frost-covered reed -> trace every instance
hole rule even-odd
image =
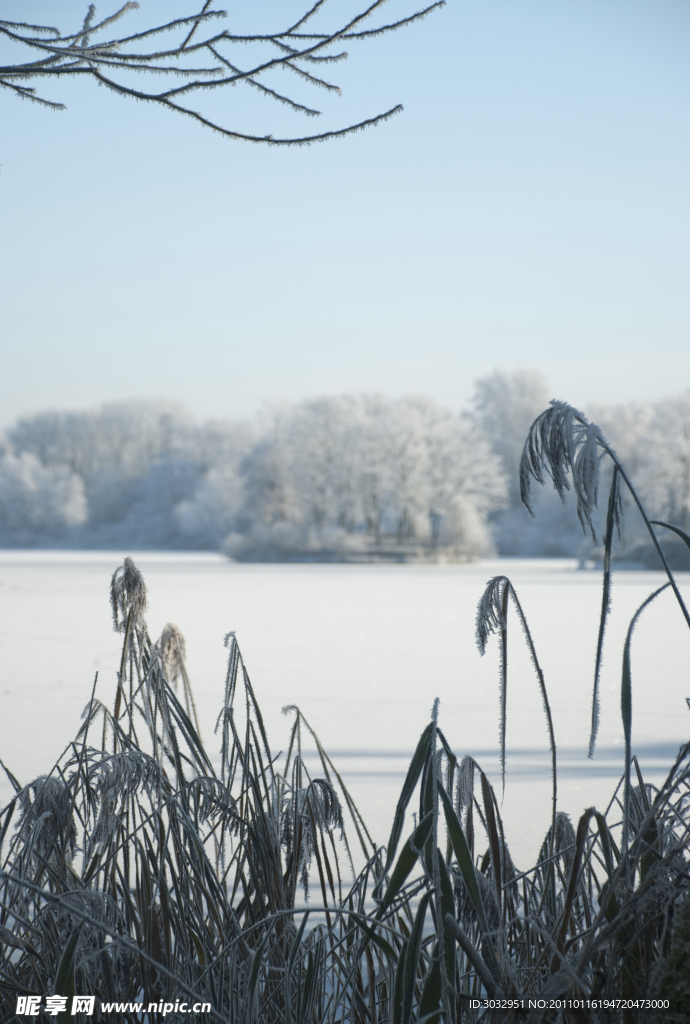
[[[293,719],[285,760],[275,757],[235,634],[227,634],[228,666],[217,729],[221,760],[217,764],[201,741],[195,718],[181,632],[170,624],[155,644],[147,634],[145,581],[129,558],[112,578],[113,624],[124,636],[112,710],[95,686],[80,731],[51,772],[23,786],[6,770],[16,794],[0,814],[0,1021],[14,1020],[17,994],[91,993],[101,1002],[209,1002],[211,1019],[236,1024],[416,1024],[476,1022],[489,1019],[473,999],[541,1000],[529,1021],[581,1021],[579,1009],[548,1010],[549,1000],[653,999],[678,998],[687,935],[690,840],[690,745],[683,746],[661,787],[645,782],[632,748],[631,632],[654,592],[633,618],[624,648],[621,698],[626,740],[626,770],[606,809],[587,808],[576,825],[557,808],[555,741],[547,688],[524,610],[508,577],[491,579],[478,605],[477,636],[481,651],[496,632],[500,645],[500,741],[505,772],[508,613],[511,602],[527,641],[546,713],[554,775],[552,821],[534,866],[522,871],[513,864],[496,794],[485,772],[472,757],[458,758],[440,727],[437,702],[411,760],[385,847],[377,847],[332,761],[298,707],[284,709]],[[609,555],[620,516],[619,485],[633,486],[601,431],[564,403],[556,403],[534,423],[524,452],[522,488],[550,474],[559,492],[575,487],[583,528],[592,530],[602,454],[614,460],[605,543]],[[606,566],[596,676],[610,594],[610,556]],[[306,748],[317,751],[318,776],[307,770]],[[123,1011],[119,1019],[133,1024],[140,1016]],[[182,678],[185,701],[174,691]],[[682,599],[669,569],[669,586]]]

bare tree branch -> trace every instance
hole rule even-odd
[[[306,71],[300,63],[335,63],[347,58],[347,52],[326,52],[334,43],[380,35],[417,21],[446,2],[439,0],[407,17],[367,30],[360,29],[361,22],[375,14],[386,0],[372,0],[367,7],[334,30],[318,33],[299,33],[308,21],[326,15],[330,0],[316,0],[291,26],[278,32],[236,35],[226,30],[211,30],[211,22],[228,19],[227,11],[212,9],[215,0],[205,0],[198,12],[127,35],[103,38],[105,32],[123,17],[140,7],[137,2],[128,2],[98,22],[95,5],[90,3],[78,31],[64,35],[56,27],[0,20],[0,40],[7,49],[34,51],[36,58],[0,65],[0,85],[13,91],[17,96],[56,109],[64,109],[64,104],[41,94],[29,82],[72,76],[87,76],[123,97],[149,101],[186,116],[230,138],[272,145],[300,145],[339,137],[381,122],[403,109],[399,104],[384,112],[339,129],[306,136],[277,138],[272,135],[238,131],[188,106],[180,99],[192,92],[203,92],[245,81],[264,95],[310,117],[321,113],[292,96],[257,79],[278,69],[287,69],[307,85],[340,94],[340,87]],[[172,75],[184,80],[181,85],[159,92],[145,86],[137,89],[129,78],[129,72]],[[244,69],[234,55],[235,47],[251,43],[270,51],[255,65]],[[165,33],[181,33],[180,41],[169,47],[134,52],[133,46]],[[201,66],[191,67],[189,57],[201,58]]]

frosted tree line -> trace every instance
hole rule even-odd
[[[219,550],[238,560],[469,559],[492,553],[527,556],[556,555],[596,557],[595,546],[579,532],[572,504],[562,503],[551,489],[540,489],[536,523],[520,504],[516,470],[528,427],[550,398],[545,381],[535,371],[497,371],[477,381],[469,410],[452,411],[421,395],[392,400],[378,395],[345,395],[312,399],[267,410],[250,421],[196,420],[176,403],[143,401],[109,403],[93,410],[45,412],[20,419],[0,438],[0,545],[7,546],[110,547]],[[690,529],[690,393],[672,400],[587,409],[626,462],[654,516]],[[630,516],[620,550],[633,554],[642,541]]]

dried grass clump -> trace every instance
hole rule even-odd
[[[286,758],[279,764],[269,745],[261,713],[235,635],[229,633],[224,702],[216,725],[222,753],[217,768],[202,744],[194,714],[181,634],[170,625],[155,645],[146,631],[144,582],[130,559],[113,577],[114,621],[125,636],[112,712],[92,693],[79,733],[50,773],[22,788],[8,771],[16,794],[0,815],[0,1021],[14,1020],[17,994],[94,993],[98,1021],[102,1002],[208,1002],[211,1019],[232,1024],[457,1024],[491,1019],[472,999],[543,1000],[530,1010],[529,1022],[583,1020],[569,1004],[549,1011],[548,1000],[669,999],[669,1014],[679,1009],[688,954],[690,744],[683,747],[660,788],[646,783],[632,750],[630,636],[645,603],[631,622],[623,657],[622,707],[626,737],[626,770],[606,810],[586,809],[576,826],[557,808],[556,749],[546,686],[524,612],[507,577],[491,579],[479,606],[477,632],[482,651],[495,631],[501,645],[501,743],[504,771],[508,656],[508,606],[512,602],[528,643],[545,709],[553,763],[552,822],[533,868],[520,872],[512,862],[494,788],[474,758],[458,759],[438,724],[438,702],[411,759],[386,847],[377,847],[335,767],[299,709],[284,709],[293,719]],[[550,472],[562,492],[574,472],[582,525],[590,529],[599,454],[611,453],[599,430],[590,428],[575,411],[558,403],[535,423],[526,447],[525,478]],[[606,1016],[594,1003],[589,1019],[646,1020],[641,1010]],[[304,747],[316,747],[320,776],[309,775]],[[528,1019],[511,1011],[491,1014],[495,1021]],[[615,525],[619,507],[615,493],[609,503],[609,524]],[[116,1018],[128,1024],[144,1018],[125,1009]],[[612,489],[626,477],[616,462]],[[184,705],[173,687],[184,680]],[[191,1019],[171,1012],[167,1021]]]

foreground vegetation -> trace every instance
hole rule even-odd
[[[687,976],[690,746],[683,747],[660,788],[645,782],[632,750],[631,635],[645,606],[668,587],[688,624],[690,619],[673,576],[641,606],[630,625],[623,655],[621,703],[626,744],[625,773],[607,809],[586,809],[575,828],[557,806],[557,756],[547,690],[524,610],[508,578],[491,579],[478,606],[477,637],[482,652],[495,634],[501,649],[501,690],[505,697],[508,672],[508,622],[510,605],[524,631],[543,700],[553,765],[552,820],[534,867],[520,873],[512,862],[495,791],[475,759],[457,757],[439,725],[436,704],[409,766],[386,848],[377,848],[339,774],[300,711],[295,707],[287,755],[279,760],[270,749],[260,710],[235,635],[227,635],[228,671],[218,724],[222,757],[215,765],[200,738],[180,633],[170,626],[154,644],[146,631],[146,585],[129,558],[112,578],[113,625],[124,637],[114,707],[107,708],[92,691],[81,730],[51,773],[22,788],[8,771],[17,794],[0,814],[0,984],[2,1021],[14,1020],[18,994],[95,994],[98,1021],[101,1001],[170,1005],[166,1020],[194,1020],[173,1010],[177,1001],[209,1003],[211,1010],[198,1019],[260,1024],[399,1024],[490,1020],[577,1020],[584,1001],[590,1019],[642,1020],[641,999],[669,1000],[669,1012],[686,1010],[679,980]],[[573,488],[583,528],[592,531],[602,454],[612,465],[605,531],[602,615],[595,660],[591,750],[598,727],[598,680],[609,604],[611,561],[624,487],[636,503],[633,485],[600,431],[569,406],[556,402],[533,423],[520,471],[523,499],[529,505],[531,481],[550,475],[558,492]],[[309,745],[319,755],[319,777],[311,777],[303,755]],[[505,699],[501,700],[500,743],[505,755]],[[607,1010],[604,1000],[630,1000],[628,1009]],[[664,560],[653,526],[639,506],[650,536]],[[121,1010],[116,1020],[143,1020],[136,1011]]]

